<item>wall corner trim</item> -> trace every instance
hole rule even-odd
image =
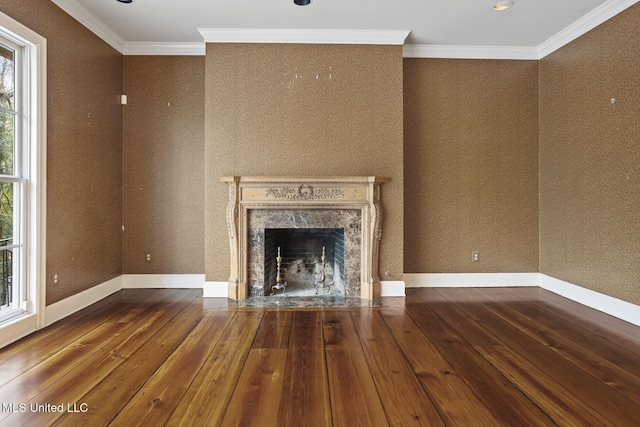
[[[123,289],[123,276],[121,275],[79,293],[45,307],[45,326],[48,326],[86,307],[101,300],[118,291]]]
[[[640,0],[610,0],[605,2],[575,22],[542,43],[537,47],[539,59],[541,59],[557,50],[613,17],[632,6]]]

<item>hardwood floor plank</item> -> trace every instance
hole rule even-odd
[[[476,324],[467,317],[456,311],[456,308],[451,303],[434,289],[420,289],[418,293],[411,289],[407,294],[407,307],[414,307],[426,304],[446,322],[451,326],[472,345],[482,345],[489,346],[502,344],[499,340],[490,333]]]
[[[502,341],[510,348],[518,353],[542,370],[553,370],[553,374],[557,381],[598,412],[607,419],[620,426],[634,425],[640,417],[640,406],[626,404],[628,400],[609,387],[578,367],[569,362],[553,351],[540,345],[534,340],[497,316],[482,305],[475,302],[473,296],[481,291],[466,288],[463,293],[457,289],[440,290],[447,297],[452,294],[456,305],[471,318],[476,321]]]
[[[574,301],[570,300],[552,292],[541,289],[537,289],[538,293],[540,297],[549,304],[562,311],[572,314],[578,322],[582,322],[584,318],[588,318],[595,323],[607,328],[608,332],[616,336],[622,336],[631,337],[631,342],[637,344],[640,337],[640,328],[633,324],[600,311],[593,309]]]
[[[57,343],[61,350],[43,359],[36,365],[30,368],[12,380],[0,387],[0,402],[27,402],[39,393],[60,379],[64,379],[68,375],[72,374],[72,370],[86,359],[92,357],[95,353],[103,351],[104,347],[126,335],[129,329],[137,325],[129,314],[114,307],[114,315],[98,326],[93,330],[74,341],[70,341],[75,334],[65,333],[69,341],[62,340]],[[155,304],[149,305],[148,316],[152,315],[154,310],[162,307],[166,302],[159,301]],[[156,298],[167,298],[180,295],[173,291],[168,293],[162,292],[163,297],[156,296]],[[139,313],[135,321],[143,318],[138,306],[130,310]],[[124,324],[119,321],[125,317],[131,319],[131,324]],[[9,417],[10,413],[0,412],[0,420]],[[11,365],[6,365],[2,363],[3,368],[11,369]],[[15,356],[11,356],[8,360],[13,360]],[[183,299],[183,294],[178,297]]]
[[[73,367],[89,357],[120,334],[124,333],[127,328],[121,324],[111,323],[104,323],[42,362],[0,387],[0,402],[27,402],[44,389],[69,374]],[[0,412],[0,419],[3,419],[10,414]]]
[[[252,348],[287,348],[291,329],[292,311],[266,311],[253,343]]]
[[[406,311],[416,324],[431,341],[442,355],[473,390],[480,400],[489,410],[494,417],[503,425],[549,426],[555,423],[528,398],[523,394],[504,376],[468,343],[455,329],[461,322],[450,324],[441,318],[427,302],[416,304],[408,304]],[[475,331],[471,331],[474,337],[480,335]]]
[[[198,426],[216,426],[220,425],[248,354],[250,348],[264,313],[255,311],[237,311],[225,329],[220,339],[209,357],[205,362],[169,419],[167,425]]]
[[[498,419],[494,417],[469,386],[437,349],[437,348],[406,313],[391,311],[382,311],[382,317],[411,365],[414,372],[418,377],[425,391],[443,419],[446,425],[459,426],[494,426],[499,425]]]
[[[293,314],[286,365],[282,389],[282,397],[279,408],[278,426],[312,426],[319,427],[332,425],[328,383],[326,371],[326,362],[324,348],[322,315],[321,311],[298,311]]]
[[[66,328],[65,324],[53,327],[49,333],[31,335],[20,341],[0,351],[0,357],[3,361],[3,368],[0,372],[0,385],[6,383],[32,367],[40,363],[59,351],[70,341],[78,340],[101,324],[130,310],[135,309],[137,305],[141,303],[140,299],[135,298],[125,298],[124,301],[116,299],[111,302],[122,302],[118,307],[110,304],[102,306],[95,310],[88,310],[84,315],[79,317],[83,321],[75,323],[72,328]],[[173,293],[173,290],[167,290],[166,293]],[[148,294],[147,298],[154,298]]]
[[[149,378],[166,360],[196,326],[203,316],[201,307],[195,304],[187,304],[164,326],[154,334],[152,339],[145,342],[129,357],[109,374],[103,381],[92,388],[81,400],[89,406],[89,411],[81,414],[66,413],[58,423],[59,426],[71,426],[81,424],[87,424],[108,425],[116,416],[124,404],[132,398]]]
[[[196,374],[199,370],[216,345],[233,314],[226,311],[209,311],[205,313],[201,322],[194,328],[171,356],[159,368],[119,413],[110,425],[113,427],[118,426],[148,425],[158,426],[163,425],[169,418],[180,400],[186,392]]]
[[[635,426],[640,418],[640,362],[640,328],[609,320],[598,324],[602,316],[534,288],[466,289],[407,289],[407,297],[385,299],[381,307],[260,309],[256,308],[228,309],[226,299],[201,299],[201,290],[124,290],[58,323],[44,333],[31,335],[0,352],[0,371],[6,380],[0,387],[0,426],[70,426],[167,425],[352,426],[418,425],[477,426],[557,424],[571,426]],[[27,405],[25,413],[13,412],[20,402]],[[41,405],[32,412],[31,403]],[[16,367],[19,372],[3,372]]]
[[[199,293],[192,291],[186,292],[169,293],[161,292],[156,295],[165,295],[167,302],[163,305],[156,306],[151,303],[149,311],[124,333],[116,337],[86,359],[73,367],[69,373],[48,387],[44,388],[27,403],[71,403],[80,402],[83,397],[106,378],[110,373],[127,360],[140,346],[152,339],[155,333],[172,319],[183,309],[189,305],[186,301],[193,300]],[[62,415],[58,413],[12,413],[7,419],[7,425],[45,425],[54,421]]]
[[[109,312],[114,315],[119,311],[125,311],[128,307],[135,306],[135,303],[149,297],[149,293],[134,289],[129,289],[116,292],[91,305],[68,316],[58,321],[53,324],[35,332],[20,340],[0,349],[0,358],[4,358],[37,344],[44,339],[48,339],[53,334],[62,334],[66,331],[67,326],[79,321],[84,318],[85,322],[91,316],[95,316],[101,313]],[[62,337],[58,335],[57,340],[59,341]]]
[[[249,427],[258,425],[264,427],[277,426],[278,413],[282,384],[287,356],[287,349],[279,348],[252,348],[249,352],[246,362],[228,406],[222,423],[222,427],[229,427],[244,426]]]
[[[395,426],[435,426],[444,425],[440,416],[421,386],[420,382],[414,374],[404,356],[381,317],[380,312],[369,309],[362,309],[351,313],[365,355],[390,425]]]
[[[569,392],[552,377],[506,346],[477,346],[478,351],[508,378],[559,425],[576,426],[610,426],[614,425],[589,406]]]
[[[517,303],[512,306],[524,314],[535,319],[547,327],[563,334],[591,349],[606,358],[613,361],[636,375],[640,375],[640,363],[637,362],[640,357],[640,339],[636,339],[625,334],[621,336],[620,331],[603,325],[586,316],[576,317],[575,313],[564,310],[560,311],[557,307],[551,305],[541,298],[533,297],[528,293],[514,292],[513,288],[507,290],[510,294],[518,298],[518,302],[526,302],[526,304]],[[570,313],[569,317],[565,314]]]
[[[352,320],[348,311],[323,311],[323,331],[327,363],[327,370],[331,402],[333,424],[337,426],[385,426],[389,425],[362,349]]]
[[[608,385],[622,395],[640,405],[640,378],[632,374],[627,370],[601,356],[592,349],[581,345],[552,329],[547,328],[544,324],[514,308],[512,302],[508,306],[500,303],[499,293],[491,293],[498,296],[492,296],[483,291],[485,295],[492,297],[493,303],[482,303],[483,306],[533,339],[543,346],[555,352],[568,361],[579,367],[603,383]],[[521,310],[529,311],[524,307],[526,303],[519,303]],[[635,361],[638,364],[640,358]]]

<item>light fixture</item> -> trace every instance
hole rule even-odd
[[[513,0],[501,0],[496,3],[492,6],[494,10],[498,11],[505,10],[513,6],[514,2]]]
[[[125,3],[130,4],[128,3],[133,3],[133,0],[117,0],[118,2]]]
[[[294,4],[301,6],[305,6],[310,4],[311,2],[311,0],[293,0]]]

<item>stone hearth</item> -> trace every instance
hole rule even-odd
[[[380,186],[388,178],[372,177],[246,177],[232,176],[220,178],[229,185],[229,203],[227,209],[227,216],[231,257],[229,285],[229,298],[234,299],[244,299],[248,297],[263,297],[274,283],[266,283],[273,280],[268,271],[265,275],[265,229],[344,229],[344,265],[343,296],[348,298],[355,297],[374,299],[380,297],[380,282],[378,274],[378,251],[381,229]]]

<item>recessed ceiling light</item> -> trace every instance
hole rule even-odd
[[[117,0],[118,2],[125,3],[133,3],[133,0]]]
[[[294,0],[294,4],[302,6],[305,6],[310,4],[311,0]]]
[[[503,0],[499,1],[493,5],[493,9],[498,11],[505,10],[513,6],[514,2],[515,1],[509,0]]]

